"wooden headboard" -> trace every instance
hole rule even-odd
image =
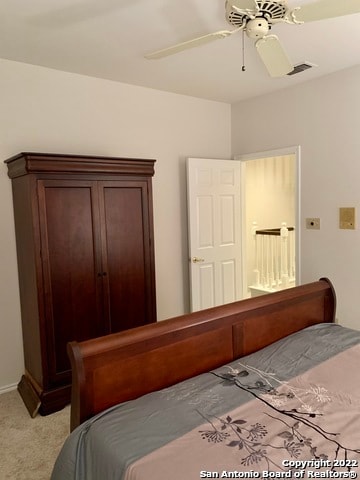
[[[133,399],[147,393],[160,389],[214,368],[260,349],[288,335],[311,325],[324,322],[334,322],[336,301],[333,287],[328,279],[320,279],[319,281],[270,294],[244,300],[184,315],[152,324],[82,342],[72,342],[67,345],[72,368],[72,384],[71,429],[102,410],[121,402]]]

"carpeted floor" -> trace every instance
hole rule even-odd
[[[63,443],[69,432],[70,418],[70,407],[45,417],[38,415],[32,420],[17,391],[16,390],[0,395],[0,480],[49,480],[54,462]]]

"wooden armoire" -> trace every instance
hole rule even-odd
[[[152,179],[155,160],[73,155],[34,153],[21,153],[5,161],[12,182],[18,265],[25,364],[25,372],[19,383],[18,389],[31,415],[37,412],[46,415],[62,408],[70,402],[71,380],[70,366],[66,350],[67,342],[74,340],[79,341],[104,335],[156,321],[155,279],[152,198]]]

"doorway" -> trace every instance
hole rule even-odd
[[[276,287],[292,286],[300,283],[300,231],[299,227],[300,211],[300,147],[291,147],[283,149],[238,156],[231,160],[187,158],[187,167],[189,260],[191,312],[272,291],[274,288],[252,289],[259,286],[254,277],[257,263],[254,236],[255,221],[257,230],[281,229],[285,223],[293,238],[293,267],[288,275],[293,278],[286,279],[283,272],[275,270],[274,279],[280,274]],[[265,277],[272,279],[271,270]]]
[[[241,162],[242,218],[243,297],[256,296],[294,286],[300,284],[300,197],[300,147],[287,147],[289,148],[238,156],[234,157]]]

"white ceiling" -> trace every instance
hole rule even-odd
[[[255,53],[252,39],[245,38],[246,71],[242,73],[242,33],[158,60],[145,60],[144,54],[199,36],[219,30],[232,28],[225,21],[224,0],[18,0],[0,0],[0,57],[8,59],[157,89],[230,103],[284,88],[352,66],[360,64],[360,14],[297,25],[278,24],[273,27],[272,32],[278,35],[293,64],[305,61],[316,63],[318,67],[294,76],[277,79],[271,79]],[[294,7],[308,2],[308,0],[288,0],[289,6]]]

